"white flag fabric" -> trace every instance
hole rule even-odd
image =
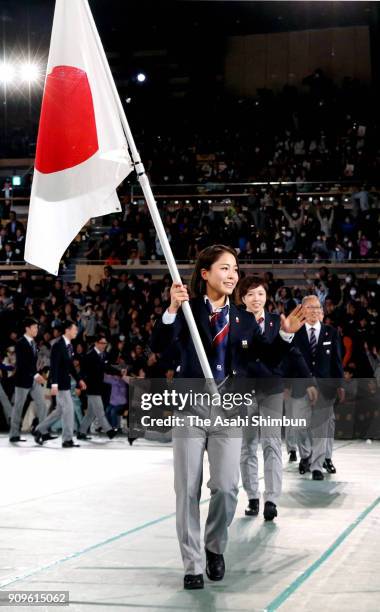
[[[56,275],[62,255],[83,226],[90,218],[122,210],[115,189],[133,169],[115,98],[110,87],[106,72],[93,30],[94,25],[86,0],[56,0],[55,10],[47,70],[38,135],[34,175],[30,202],[25,251],[25,260]]]

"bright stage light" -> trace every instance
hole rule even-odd
[[[137,80],[140,84],[141,83],[145,82],[146,78],[146,75],[143,73],[139,73],[137,76]]]
[[[20,72],[21,80],[24,82],[32,83],[38,81],[41,75],[40,67],[34,63],[23,63],[20,68]]]
[[[2,63],[1,65],[0,63],[0,83],[6,84],[10,83],[14,79],[15,73],[14,67],[10,64],[6,63]]]

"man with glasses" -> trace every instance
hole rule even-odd
[[[305,324],[295,335],[293,343],[300,351],[310,372],[316,380],[318,392],[318,401],[312,406],[306,393],[305,381],[300,379],[293,382],[292,395],[293,414],[299,418],[305,418],[307,422],[307,427],[298,429],[298,442],[301,459],[299,466],[299,470],[302,475],[311,469],[313,480],[324,480],[323,467],[330,473],[336,473],[336,469],[332,461],[332,452],[335,429],[334,405],[337,394],[340,402],[344,402],[344,391],[342,387],[343,373],[340,342],[337,330],[331,326],[320,323],[323,318],[323,311],[318,298],[314,295],[310,295],[303,298],[303,303],[306,320]]]
[[[87,389],[88,405],[86,414],[81,423],[77,438],[80,440],[92,440],[88,433],[89,429],[94,419],[97,419],[99,426],[107,435],[109,439],[114,438],[117,433],[117,429],[112,428],[105,415],[102,396],[104,392],[104,377],[106,365],[106,355],[105,351],[108,343],[104,335],[100,335],[96,336],[94,346],[85,356],[83,361],[82,372],[87,385]]]
[[[44,380],[37,370],[37,363],[38,351],[35,339],[38,334],[38,322],[31,318],[26,318],[23,324],[25,333],[22,338],[17,341],[16,346],[15,398],[11,416],[11,423],[9,441],[13,443],[27,441],[20,437],[21,422],[23,409],[26,399],[29,393],[35,402],[38,420],[41,422],[45,417],[47,412],[47,407],[45,403],[42,386]]]

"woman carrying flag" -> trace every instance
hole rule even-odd
[[[204,451],[208,452],[210,475],[208,486],[211,492],[211,496],[205,530],[206,571],[209,580],[223,580],[225,568],[223,554],[227,544],[227,532],[235,514],[240,473],[241,428],[213,426],[213,418],[221,409],[210,406],[206,412],[201,405],[199,412],[209,417],[203,424],[192,425],[191,414],[183,412],[184,425],[173,428],[174,472],[176,498],[177,532],[185,570],[184,589],[203,589],[203,569],[200,536],[200,515],[199,506],[202,482]],[[264,359],[270,347],[252,315],[238,309],[232,301],[239,274],[237,255],[233,248],[222,245],[213,245],[203,250],[198,257],[191,281],[191,297],[190,304],[216,383],[224,386],[227,379],[239,382],[239,389],[247,374],[247,366],[252,348],[260,342]],[[180,306],[190,298],[185,284],[173,283],[170,294],[171,299],[169,307],[155,326],[151,348],[157,353],[172,347],[179,355],[177,373],[181,379],[203,379],[202,370]],[[302,307],[298,306],[287,318],[281,316],[281,333],[274,339],[270,349],[281,360],[294,333],[302,326],[304,319]]]

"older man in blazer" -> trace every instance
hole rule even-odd
[[[77,335],[78,329],[75,323],[69,320],[64,323],[62,337],[53,345],[51,353],[51,367],[50,371],[51,385],[51,395],[57,397],[57,406],[45,420],[39,424],[35,431],[34,436],[37,443],[41,446],[45,440],[50,426],[58,419],[62,418],[62,448],[69,448],[80,446],[73,442],[74,416],[74,409],[71,391],[71,375],[76,381],[79,389],[85,390],[87,386],[75,369],[73,362],[74,350],[71,343]]]
[[[311,469],[313,480],[323,480],[324,476],[322,471],[323,467],[330,473],[335,473],[336,469],[332,461],[332,450],[335,428],[334,404],[338,394],[339,401],[344,401],[344,390],[342,386],[343,372],[340,340],[336,329],[328,325],[321,323],[322,309],[319,299],[314,294],[303,298],[303,305],[306,318],[305,326],[296,333],[293,342],[301,353],[307,366],[315,379],[319,394],[317,404],[312,407],[303,388],[304,381],[293,381],[293,414],[307,419],[308,427],[298,429],[298,442],[301,458],[299,469],[301,474]]]
[[[37,361],[38,351],[35,339],[38,333],[38,325],[37,321],[31,318],[24,319],[24,336],[16,342],[16,348],[15,398],[13,408],[12,407],[9,441],[13,443],[26,441],[20,437],[21,420],[23,408],[29,392],[35,402],[39,421],[43,420],[46,416],[47,408],[44,399],[42,388],[43,378],[37,371]]]

